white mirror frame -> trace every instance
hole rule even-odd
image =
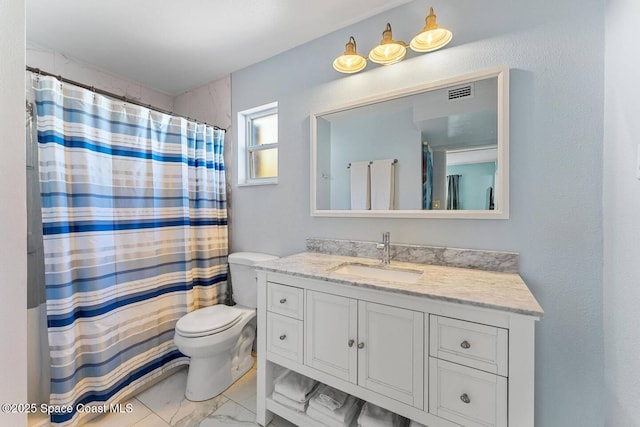
[[[509,69],[506,65],[498,68],[463,75],[373,96],[357,100],[337,106],[325,111],[310,114],[311,148],[310,170],[311,174],[311,216],[326,217],[352,217],[413,218],[452,219],[509,219]],[[499,202],[497,210],[321,210],[317,208],[317,118],[324,115],[396,98],[467,83],[497,77],[497,138],[498,144],[497,193]]]

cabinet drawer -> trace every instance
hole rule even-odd
[[[303,363],[303,322],[298,320],[272,313],[267,313],[267,351],[271,353],[279,355],[299,363]]]
[[[504,329],[435,315],[430,315],[430,346],[429,354],[434,357],[450,361],[499,375],[508,376],[508,331]]]
[[[429,362],[429,412],[435,415],[465,426],[486,426],[507,427],[507,378],[430,357]]]
[[[268,282],[267,287],[267,310],[275,313],[301,320],[303,319],[303,289],[279,284]]]

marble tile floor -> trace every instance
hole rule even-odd
[[[132,411],[128,413],[113,413],[100,416],[89,421],[83,426],[98,427],[211,427],[257,426],[255,413],[256,409],[256,371],[255,365],[245,375],[220,395],[210,400],[202,402],[191,402],[184,397],[187,375],[187,369],[182,369],[164,380],[126,402],[132,404]],[[295,427],[294,424],[276,416],[268,427]]]

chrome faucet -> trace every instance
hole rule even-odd
[[[390,232],[382,232],[382,243],[378,243],[377,246],[378,249],[382,249],[381,263],[384,265],[390,264]]]

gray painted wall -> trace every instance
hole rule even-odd
[[[640,141],[640,122],[637,117],[640,110],[640,93],[637,82],[640,59],[637,55],[629,55],[628,46],[640,46],[640,30],[637,25],[640,14],[640,3],[636,0],[608,0],[606,20],[605,95],[604,174],[604,325],[607,426],[640,426],[640,356],[639,307],[640,301],[640,181],[635,177],[637,152]]]
[[[0,358],[0,403],[27,403],[27,342],[26,338],[27,326],[26,296],[27,292],[26,261],[27,243],[26,218],[25,134],[24,68],[25,64],[25,0],[6,1],[0,3],[0,131],[2,135],[2,155],[0,159],[0,233],[2,237],[0,245],[0,273],[2,288],[2,297],[0,301],[0,336],[4,342]],[[9,414],[0,412],[0,425],[26,426],[26,413]]]
[[[279,101],[280,124],[279,183],[275,185],[237,188],[237,177],[233,177],[232,249],[253,250],[285,255],[305,250],[306,236],[378,240],[380,231],[388,230],[395,242],[516,251],[521,255],[521,274],[547,313],[536,330],[536,424],[540,426],[600,426],[604,424],[603,373],[602,167],[604,52],[604,0],[537,1],[497,0],[489,4],[470,0],[432,1],[440,23],[454,30],[454,42],[444,50],[424,55],[410,54],[406,61],[386,68],[370,64],[366,71],[349,77],[337,74],[330,63],[341,52],[348,37],[354,35],[363,54],[377,42],[387,21],[392,23],[395,38],[407,41],[421,27],[429,5],[419,0],[331,34],[232,74],[232,120],[238,111],[274,101]],[[309,113],[386,91],[507,64],[511,69],[511,218],[507,220],[449,220],[326,218],[312,218],[309,214]]]

